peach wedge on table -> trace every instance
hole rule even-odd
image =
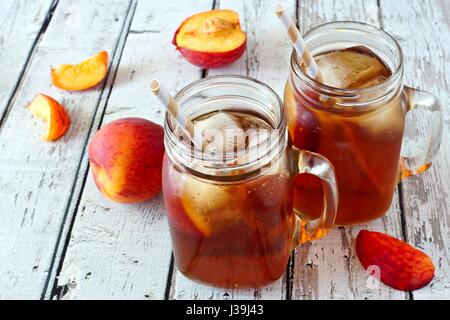
[[[186,19],[177,30],[174,36],[173,43],[181,53],[183,57],[193,64],[203,68],[219,68],[227,65],[233,62],[243,55],[246,48],[246,34],[241,28],[238,14],[231,10],[211,10],[194,15]]]
[[[94,87],[104,80],[107,74],[108,68],[108,53],[105,51],[101,51],[100,53],[78,64],[65,64],[57,66],[51,69],[51,74],[52,84],[60,89],[72,91],[83,91]]]
[[[42,94],[37,94],[33,100],[27,107],[31,111],[34,116],[42,119],[46,121],[47,125],[46,134],[42,137],[46,140],[50,141],[54,141],[62,137],[66,133],[70,126],[70,117],[66,110],[54,99],[46,95]]]

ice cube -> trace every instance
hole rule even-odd
[[[372,51],[364,47],[354,47],[347,49],[338,51],[334,51],[322,54],[316,57],[316,61],[324,79],[326,85],[343,89],[349,89],[366,88],[382,82],[390,76],[391,72]]]
[[[269,137],[270,139],[270,130],[265,128],[252,128],[245,131],[247,141],[246,150],[245,154],[238,159],[240,164],[252,162],[258,160],[260,156],[263,156],[263,152],[270,142]]]
[[[402,135],[404,119],[404,107],[402,97],[400,96],[392,99],[376,110],[361,117],[355,118],[355,126],[358,126],[364,134],[369,136],[371,140],[374,139],[385,141],[390,140],[395,140]]]
[[[203,181],[187,175],[183,177],[181,190],[183,202],[189,202],[197,210],[195,211],[203,212],[220,209],[223,209],[230,201],[231,196],[225,186],[216,185],[208,181]]]
[[[245,138],[244,133],[237,119],[231,114],[224,112],[219,112],[206,118],[195,121],[194,125],[195,135],[202,135],[203,139],[203,152],[210,154],[213,154],[231,152],[244,149],[245,147]]]
[[[192,176],[184,175],[181,184],[181,202],[186,213],[194,224],[207,236],[216,235],[227,230],[231,227],[240,222],[243,216],[238,208],[240,207],[242,192],[238,192],[240,185],[222,185],[214,184],[210,181],[203,181]]]

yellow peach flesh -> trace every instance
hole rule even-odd
[[[220,52],[228,52],[234,50],[244,44],[246,40],[246,34],[241,30],[240,26],[239,17],[237,13],[231,10],[211,10],[211,11],[200,13],[187,19],[180,28],[176,36],[176,43],[178,47],[186,48],[194,51],[215,53]]]
[[[108,54],[105,50],[98,54],[78,64],[73,65],[67,64],[57,66],[51,70],[52,84],[59,88],[66,90],[77,91],[86,90],[96,86],[98,84],[106,77],[108,66]]]

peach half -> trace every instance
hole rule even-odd
[[[176,31],[173,39],[173,43],[184,57],[193,64],[205,69],[216,68],[220,68],[233,62],[242,56],[246,48],[246,33],[241,29],[239,15],[235,12],[231,10],[212,10],[196,14],[186,19]]]
[[[70,126],[71,121],[68,113],[57,101],[50,97],[46,95],[42,94],[37,94],[33,100],[27,107],[31,111],[34,116],[42,119],[47,122],[47,126],[46,133],[43,137],[45,140],[54,141],[60,138],[66,133]]]
[[[162,188],[162,164],[164,152],[164,133],[162,127],[150,121],[139,118],[123,118],[109,123],[96,133],[89,146],[89,160],[95,182],[99,190],[108,198],[114,201],[124,203],[132,203],[145,201],[150,199],[160,192]]]
[[[108,53],[105,51],[101,51],[100,53],[78,64],[73,65],[69,64],[65,64],[57,66],[51,69],[52,84],[61,89],[72,91],[83,91],[94,87],[104,80],[107,74],[108,68]]]

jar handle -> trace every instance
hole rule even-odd
[[[318,239],[326,235],[327,231],[333,226],[336,217],[338,205],[338,191],[334,166],[332,164],[327,158],[319,154],[303,150],[299,150],[298,169],[299,170],[298,174],[303,174],[305,173],[313,175],[321,179],[323,188],[323,212],[319,218],[311,220],[296,215],[296,225],[294,233],[294,239],[293,243],[295,246],[309,241]]]
[[[415,110],[423,110],[431,112],[429,116],[430,125],[430,129],[427,137],[427,141],[424,149],[416,155],[412,156],[401,156],[400,163],[400,180],[423,173],[425,171],[431,166],[432,160],[438,151],[440,146],[443,128],[443,123],[441,107],[439,100],[435,96],[430,93],[407,87],[404,89],[407,99],[408,107],[407,112],[411,112]],[[408,131],[404,133],[408,136]]]

